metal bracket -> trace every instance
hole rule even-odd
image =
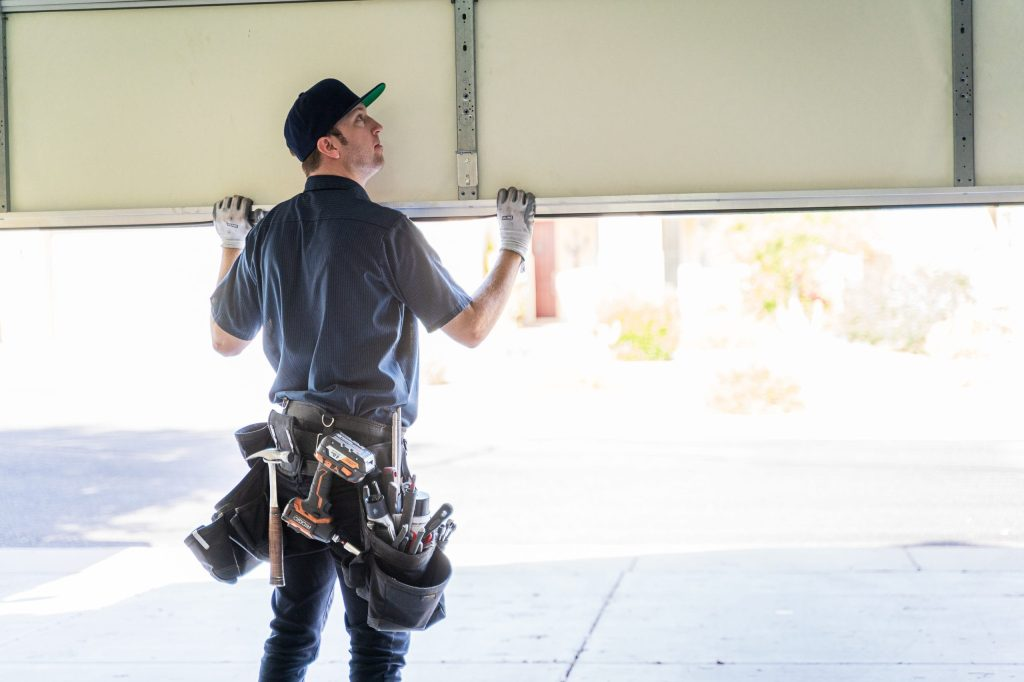
[[[477,152],[457,152],[457,159],[458,185],[460,189],[460,194],[463,189],[472,189],[475,198],[476,189],[478,185],[478,177],[477,156]],[[459,197],[463,200],[471,197]]]
[[[475,46],[475,28],[474,5],[476,0],[451,0],[454,6],[455,28],[455,60],[457,89],[456,94],[457,120],[457,150],[456,155],[457,191],[459,200],[472,200],[477,198],[479,181],[478,173],[476,111]]]
[[[0,212],[10,212],[8,133],[7,80],[6,57],[6,15],[0,10]]]
[[[973,99],[973,0],[952,0],[952,55],[954,154],[954,186],[975,186],[975,179]]]

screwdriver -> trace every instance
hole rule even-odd
[[[456,528],[456,525],[454,521],[447,521],[437,543],[437,550],[443,550],[446,546],[450,536]]]
[[[453,509],[452,505],[448,503],[444,503],[427,522],[423,529],[423,534],[428,534],[432,532],[436,529],[443,523],[449,519],[453,513]]]
[[[388,510],[390,514],[397,516],[401,513],[400,499],[401,497],[401,489],[398,471],[393,467],[385,467],[382,471],[381,477]]]

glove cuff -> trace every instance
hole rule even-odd
[[[222,248],[243,249],[245,244],[244,239],[222,239]]]
[[[521,257],[524,263],[527,259],[528,253],[528,248],[522,245],[502,244],[499,249],[503,250],[510,251],[515,253]]]

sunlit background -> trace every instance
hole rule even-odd
[[[672,217],[618,217],[538,221],[534,259],[521,277],[504,321],[480,350],[462,350],[440,333],[423,336],[423,418],[415,430],[429,430],[444,404],[455,403],[485,423],[508,403],[521,406],[521,429],[534,431],[537,406],[583,402],[614,404],[623,417],[700,438],[751,436],[857,438],[1018,438],[1022,430],[1014,399],[1023,374],[1019,343],[1024,326],[1024,214],[1018,208],[954,208]],[[257,343],[239,358],[224,359],[211,352],[207,331],[208,305],[220,254],[211,228],[14,231],[0,232],[0,424],[4,430],[44,427],[229,429],[265,414],[271,373]],[[452,221],[421,225],[449,268],[471,293],[480,282],[498,242],[490,221]],[[608,428],[599,422],[582,422],[574,428]]]
[[[728,549],[891,545],[942,542],[1024,546],[1024,526],[1019,513],[1022,427],[1017,398],[1024,374],[1020,350],[1024,321],[1024,210],[972,207],[828,212],[539,220],[530,263],[498,328],[478,350],[463,349],[440,333],[423,336],[421,412],[409,435],[413,467],[434,499],[454,502],[459,528],[449,549],[458,566],[471,566]],[[76,553],[65,577],[0,599],[0,615],[60,613],[102,608],[163,584],[209,581],[180,542],[187,532],[208,519],[213,505],[245,471],[230,436],[237,427],[266,419],[271,372],[257,342],[238,358],[221,358],[210,349],[207,311],[221,253],[212,227],[0,231],[0,435],[6,469],[3,547],[106,548],[95,563]],[[423,223],[421,227],[459,282],[471,293],[482,279],[498,244],[493,220]],[[44,500],[47,512],[24,525],[15,512],[28,500]],[[56,499],[38,495],[40,485],[56,492]]]

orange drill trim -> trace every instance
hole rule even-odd
[[[317,482],[315,493],[318,500],[318,507],[323,508],[325,499],[321,492],[321,488],[323,485],[325,480],[327,480],[327,476],[321,476]]]
[[[295,503],[295,510],[299,513],[308,521],[315,524],[330,524],[334,520],[330,517],[326,517],[319,519],[315,519],[306,513],[303,507],[301,499],[296,498]]]

